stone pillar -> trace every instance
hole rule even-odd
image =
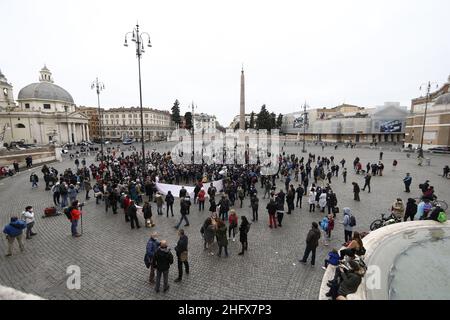
[[[70,143],[73,143],[72,138],[72,128],[71,123],[68,122],[67,124],[69,137],[68,137],[67,141]]]
[[[91,140],[90,137],[89,127],[86,123],[86,126],[87,140],[91,141],[89,140]]]
[[[240,117],[239,128],[243,130],[245,130],[245,88],[244,71],[242,67],[241,75],[240,102]]]
[[[72,124],[73,128],[74,142],[75,144],[78,143],[77,134],[76,124],[74,123]]]

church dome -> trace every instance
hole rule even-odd
[[[435,105],[450,105],[450,92],[445,94],[444,94],[437,98]]]
[[[51,73],[45,65],[40,72],[40,82],[30,84],[20,90],[18,96],[18,100],[45,100],[65,102],[65,103],[74,104],[74,101],[70,93],[61,87],[53,83],[53,80],[51,76]]]

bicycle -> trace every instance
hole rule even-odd
[[[385,226],[400,222],[403,220],[401,218],[397,218],[391,213],[387,218],[385,214],[381,214],[381,219],[377,219],[373,221],[370,225],[370,230],[373,231]]]

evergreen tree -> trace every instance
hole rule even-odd
[[[265,103],[261,108],[260,112],[258,114],[256,121],[256,129],[260,130],[261,129],[265,129],[270,130],[270,124],[271,126],[270,119],[270,113],[267,111]]]
[[[251,113],[249,127],[250,129],[254,129],[255,127],[255,118],[254,120],[255,113],[252,111]]]
[[[186,112],[184,116],[185,120],[185,129],[190,130],[192,129],[192,113],[190,112]]]
[[[281,129],[283,120],[283,115],[280,113],[277,118],[276,123],[276,127],[277,129]]]
[[[174,123],[179,125],[181,122],[180,110],[179,103],[178,99],[176,99],[172,108],[172,113],[171,118]]]
[[[269,122],[270,124],[268,129],[275,129],[277,126],[277,121],[276,117],[277,118],[275,113],[273,112],[271,113],[270,114],[270,122]]]

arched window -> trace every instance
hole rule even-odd
[[[17,128],[26,128],[24,124],[20,123],[19,123],[14,126]]]

